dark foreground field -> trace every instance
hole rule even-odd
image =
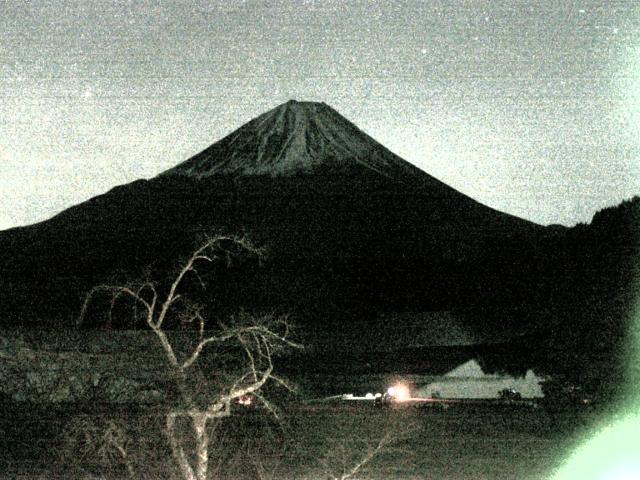
[[[550,412],[542,408],[500,408],[458,406],[444,411],[417,408],[379,409],[368,403],[343,403],[291,403],[284,406],[278,421],[259,409],[243,411],[211,427],[210,478],[241,479],[316,479],[339,478],[350,471],[383,441],[383,447],[351,478],[392,479],[543,479],[549,476],[575,444],[581,433],[594,419],[590,411]],[[50,407],[5,402],[0,427],[0,478],[38,478],[178,478],[162,430],[164,419],[160,407],[144,407],[69,405]]]

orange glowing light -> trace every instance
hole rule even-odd
[[[410,393],[409,389],[406,385],[402,384],[397,384],[392,387],[390,387],[388,391],[389,395],[393,397],[397,401],[407,401],[410,397]]]

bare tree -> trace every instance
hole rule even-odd
[[[242,313],[225,322],[218,321],[214,327],[208,319],[205,306],[190,302],[185,284],[189,276],[203,288],[207,286],[202,274],[206,269],[205,265],[229,260],[235,256],[245,254],[262,256],[263,252],[246,239],[227,235],[216,235],[205,240],[178,269],[170,284],[162,288],[150,280],[126,285],[99,285],[90,290],[85,299],[78,323],[83,323],[91,302],[96,295],[105,294],[110,298],[109,319],[118,298],[127,297],[132,300],[136,319],[141,318],[156,336],[164,352],[169,374],[179,389],[181,400],[179,406],[170,409],[166,416],[166,432],[173,456],[184,480],[203,480],[207,479],[210,441],[207,427],[209,422],[230,416],[233,403],[250,394],[275,414],[274,410],[261,393],[261,389],[270,381],[290,388],[288,384],[274,373],[273,355],[283,348],[301,348],[290,337],[290,328],[286,317],[273,315],[253,316]],[[232,376],[222,368],[216,374],[219,379],[217,387],[203,394],[192,387],[203,378],[196,365],[206,349],[214,349],[218,352],[223,352],[235,347],[242,358]],[[188,348],[177,348],[172,342],[166,328],[170,317],[189,327],[196,339]],[[195,442],[195,453],[190,455],[182,442],[178,426],[179,419],[188,419]]]
[[[349,480],[355,478],[357,474],[373,460],[385,450],[389,445],[398,440],[399,435],[393,434],[388,429],[378,440],[375,444],[367,444],[367,442],[358,442],[353,438],[348,440],[342,439],[335,449],[330,450],[327,454],[330,460],[320,461],[328,473],[330,480]],[[357,443],[364,443],[364,446],[358,447]]]

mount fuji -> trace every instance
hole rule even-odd
[[[224,275],[214,294],[220,314],[238,306],[292,312],[316,336],[344,328],[398,312],[466,311],[470,309],[511,310],[531,298],[531,282],[537,282],[534,272],[545,228],[478,203],[392,153],[326,104],[290,101],[255,118],[195,156],[149,180],[138,180],[68,209],[45,222],[0,233],[0,247],[4,253],[0,264],[1,294],[5,324],[70,326],[87,288],[112,278],[137,278],[144,269],[162,277],[191,248],[198,235],[213,231],[245,233],[270,252],[268,264],[256,271],[233,269]],[[472,338],[484,339],[487,330],[509,332],[506,325],[475,319],[470,328],[482,327],[483,334]]]

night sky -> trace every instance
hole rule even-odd
[[[255,116],[290,99],[324,101],[397,154],[450,185],[487,205],[543,224],[588,221],[596,210],[640,193],[640,1],[516,1],[342,2],[261,2],[49,1],[0,1],[0,229],[36,222],[122,183],[152,177],[191,156]]]

